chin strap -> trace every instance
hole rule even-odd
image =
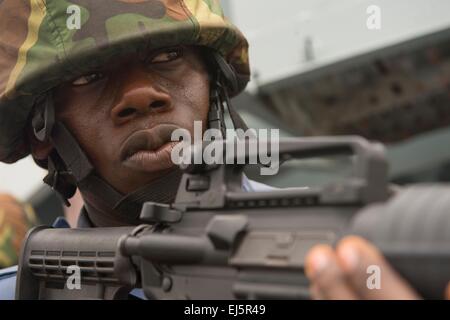
[[[225,137],[224,110],[224,105],[226,105],[232,122],[235,129],[241,129],[247,132],[248,128],[245,122],[233,106],[229,97],[230,93],[234,94],[238,92],[239,84],[240,81],[248,81],[244,79],[239,79],[232,66],[224,59],[222,55],[215,51],[210,55],[213,59],[212,63],[213,67],[217,69],[215,83],[211,91],[213,95],[211,101],[211,109],[216,106],[216,107],[219,112],[222,125],[222,131]]]

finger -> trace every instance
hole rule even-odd
[[[419,299],[418,295],[401,277],[389,264],[378,249],[367,241],[359,237],[354,236],[350,236],[341,240],[336,248],[338,262],[350,284],[357,294],[364,299],[387,299],[391,300],[400,299]]]
[[[344,277],[344,275],[337,262],[337,258],[331,247],[326,245],[319,245],[310,250],[305,260],[305,271],[307,276],[311,282],[311,286],[312,290],[311,294],[313,298],[328,299],[335,299],[344,300],[357,299],[357,296],[353,293],[351,288]]]
[[[322,294],[319,287],[317,286],[318,285],[312,284],[309,289],[311,295],[311,299],[314,300],[324,300],[324,296]]]
[[[450,282],[449,282],[446,288],[445,294],[445,298],[446,300],[450,300]]]

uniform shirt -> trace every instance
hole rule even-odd
[[[17,270],[18,266],[14,266],[6,269],[0,270],[0,300],[13,300],[15,295],[16,280]],[[249,192],[269,191],[274,189],[274,188],[258,182],[250,180],[244,176],[243,183],[242,187],[244,191]],[[86,228],[92,226],[86,216],[82,212],[78,221],[78,227]],[[58,228],[68,228],[70,227],[66,220],[62,217],[57,219],[53,225],[53,227]],[[145,299],[141,289],[135,289],[129,294],[135,297]]]

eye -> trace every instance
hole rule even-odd
[[[93,73],[91,74],[85,75],[78,78],[73,81],[72,80],[72,85],[75,86],[81,86],[86,85],[99,80],[103,78],[105,76],[101,73]]]
[[[183,51],[182,48],[171,48],[160,52],[149,59],[149,62],[153,64],[164,63],[170,62],[178,59],[183,55]]]

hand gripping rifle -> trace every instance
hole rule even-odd
[[[308,282],[304,274],[304,257],[310,248],[318,243],[334,244],[342,237],[351,234],[360,235],[374,243],[398,272],[425,298],[442,298],[446,284],[450,279],[450,186],[442,184],[426,185],[415,185],[393,192],[387,181],[387,166],[383,146],[357,137],[317,137],[280,140],[280,161],[341,154],[350,155],[352,160],[352,175],[344,180],[329,184],[320,188],[292,188],[261,192],[242,192],[243,164],[210,166],[202,164],[186,166],[175,202],[171,206],[145,202],[140,217],[144,224],[136,227],[76,229],[34,228],[29,233],[22,250],[17,281],[16,297],[20,299],[123,299],[134,288],[142,288],[148,299],[308,299]],[[67,282],[71,275],[67,272],[72,265],[80,269],[80,285],[78,289],[69,289]],[[247,160],[250,151],[243,155]],[[235,160],[242,156],[234,155]]]

